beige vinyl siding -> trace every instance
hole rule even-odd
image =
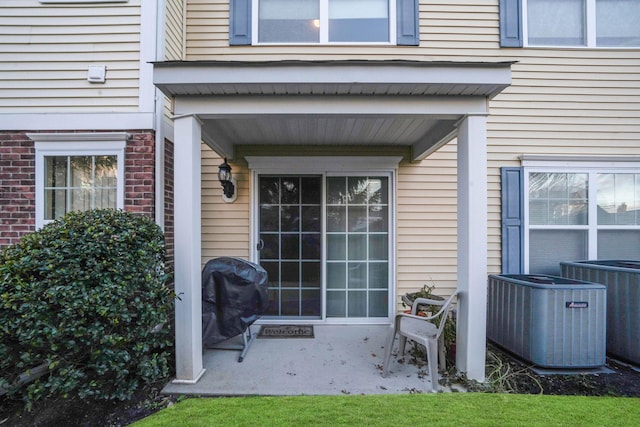
[[[429,286],[435,285],[439,294],[449,295],[456,287],[457,251],[457,204],[456,145],[452,142],[419,163],[402,162],[398,171],[397,186],[397,295],[418,290],[425,284]]]
[[[202,258],[203,264],[210,259],[225,256],[231,256],[249,259],[250,211],[250,192],[249,188],[250,174],[245,162],[229,162],[234,177],[237,181],[237,200],[233,203],[225,203],[222,198],[222,189],[217,176],[218,166],[224,161],[204,144],[201,151],[202,155]]]
[[[230,47],[228,42],[229,32],[228,22],[229,16],[229,0],[187,0],[187,59],[192,60],[214,59],[239,60],[308,59],[366,59],[370,58],[440,60],[442,55],[460,57],[473,56],[487,58],[498,56],[497,44],[499,31],[497,0],[493,1],[422,1],[420,5],[421,47],[414,47],[387,45],[350,45],[332,46],[328,45],[268,46],[242,46]]]
[[[500,167],[520,165],[519,157],[523,154],[573,155],[640,155],[640,49],[594,49],[576,48],[554,49],[530,48],[499,48],[499,19],[498,0],[420,1],[421,42],[419,47],[391,46],[228,46],[228,1],[187,0],[187,26],[186,57],[190,60],[238,60],[257,61],[283,59],[403,59],[427,61],[516,61],[512,67],[513,85],[491,101],[488,126],[488,268],[491,274],[501,270]],[[437,284],[439,293],[446,294],[456,286],[456,158],[454,141],[418,164],[402,163],[398,175],[397,211],[398,295],[426,284]]]
[[[57,4],[42,4],[35,0],[3,0],[0,4],[0,107],[0,113],[69,112],[81,110],[85,112],[122,112],[138,110],[140,15],[140,0],[131,0],[127,3],[67,5]],[[88,65],[106,65],[107,71],[105,83],[92,84],[87,81]]]
[[[184,57],[184,21],[185,17],[184,10],[184,0],[166,0],[166,11],[165,28],[166,32],[165,37],[165,60],[182,60]]]
[[[456,288],[457,248],[456,153],[455,144],[450,144],[417,165],[403,161],[398,169],[397,214],[396,230],[397,238],[398,285],[399,294],[419,289],[424,285],[437,285],[438,293],[449,294]],[[229,162],[238,181],[238,200],[233,203],[224,203],[220,184],[217,179],[218,166],[223,160],[203,144],[202,195],[202,262],[221,256],[236,256],[249,259],[250,209],[249,187],[250,175],[245,162]],[[264,147],[254,147],[250,154],[259,154]],[[360,148],[359,153],[371,155],[371,151]],[[356,154],[354,149],[349,154]]]
[[[176,60],[184,60],[185,38],[185,0],[166,0],[165,31],[165,60],[169,61]],[[170,99],[164,96],[163,110],[164,118],[167,122],[171,122],[172,110],[172,103]]]
[[[508,55],[519,54],[518,61],[513,67],[513,84],[491,102],[491,114],[488,119],[489,269],[493,273],[500,271],[500,166],[520,166],[519,157],[524,154],[555,155],[620,156],[640,156],[640,49],[532,49],[504,49]]]

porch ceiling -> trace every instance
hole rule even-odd
[[[394,145],[411,147],[413,160],[424,157],[452,139],[456,133],[456,122],[466,115],[488,114],[488,100],[509,86],[511,81],[510,62],[488,63],[468,63],[401,61],[283,61],[275,62],[172,61],[154,63],[154,84],[166,95],[174,99],[174,114],[178,116],[194,114],[203,122],[203,140],[221,155],[233,158],[236,145],[286,144],[307,145]]]

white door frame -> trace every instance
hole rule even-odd
[[[377,174],[388,176],[389,180],[389,291],[388,315],[386,319],[376,318],[366,319],[362,318],[354,319],[343,318],[331,319],[326,317],[326,245],[322,244],[321,253],[321,274],[322,280],[321,289],[322,295],[321,318],[317,320],[300,320],[305,323],[364,324],[388,324],[391,320],[396,311],[396,196],[396,179],[398,166],[403,157],[396,156],[344,156],[334,157],[290,156],[286,157],[274,156],[246,156],[251,174],[251,190],[252,188],[250,215],[250,257],[252,262],[257,262],[258,258],[257,243],[257,234],[259,230],[258,202],[258,175],[321,175],[324,181],[327,176],[346,176],[364,174],[370,175]],[[323,183],[322,219],[323,243],[325,234],[325,196]],[[260,323],[268,323],[279,322],[262,319]],[[288,323],[294,322],[288,319]]]

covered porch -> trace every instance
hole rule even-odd
[[[392,394],[426,393],[431,391],[431,380],[427,374],[427,366],[417,366],[408,354],[401,358],[393,357],[389,376],[381,376],[385,342],[389,328],[385,325],[325,325],[315,325],[313,338],[257,338],[251,345],[243,362],[238,364],[239,351],[206,349],[203,358],[204,375],[196,384],[188,384],[172,382],[163,389],[164,394],[192,394],[206,396],[288,395]],[[251,327],[256,334],[260,327],[255,325]]]
[[[215,356],[202,349],[201,300],[201,141],[222,157],[235,160],[240,146],[261,147],[261,154],[271,147],[311,147],[316,156],[330,158],[335,147],[393,147],[406,149],[405,161],[420,161],[452,140],[457,139],[457,346],[456,367],[471,379],[484,380],[487,258],[487,121],[490,100],[511,83],[511,63],[441,63],[410,61],[373,61],[185,62],[154,63],[154,84],[173,100],[174,127],[175,251],[175,289],[180,298],[176,303],[176,384],[197,384],[208,377],[207,369],[217,370]],[[264,356],[254,348],[247,360]],[[398,302],[394,293],[390,306],[394,312]],[[389,290],[396,293],[395,278],[391,278]],[[369,339],[386,338],[386,327],[385,332]],[[219,377],[212,382],[224,382]]]

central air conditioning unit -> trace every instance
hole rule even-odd
[[[560,263],[562,276],[579,280],[587,280],[605,285],[607,290],[607,352],[614,357],[625,360],[634,364],[640,364],[640,261],[628,260],[600,260],[596,261],[589,261],[567,262]]]
[[[606,290],[604,285],[558,277],[542,275],[490,275],[488,281],[487,337],[502,348],[538,366],[548,368],[594,368],[606,365]]]

